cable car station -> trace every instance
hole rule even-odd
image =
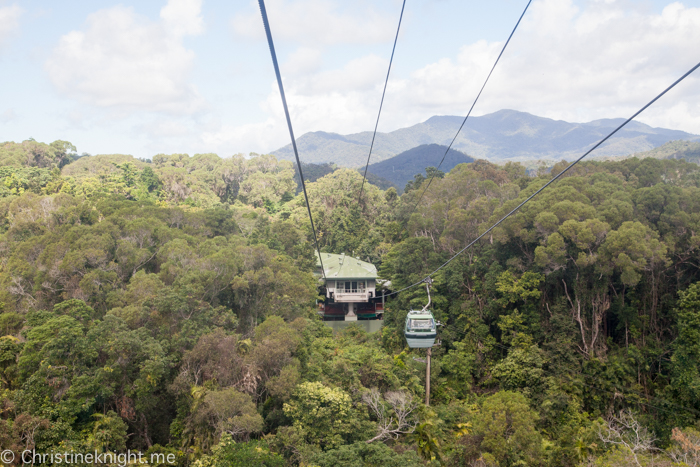
[[[324,270],[321,275],[321,262],[316,254],[317,259],[316,266],[318,275],[323,283],[322,287],[325,297],[324,303],[319,303],[318,312],[329,325],[335,329],[346,327],[336,322],[355,322],[373,332],[380,328],[384,310],[384,298],[380,284],[378,298],[377,293],[378,280],[376,267],[372,264],[345,254],[322,253],[322,259]],[[363,323],[363,321],[374,321],[371,323]],[[325,281],[321,278],[325,275]]]

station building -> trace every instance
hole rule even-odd
[[[322,253],[321,257],[325,274],[322,291],[325,291],[325,299],[323,303],[319,303],[319,312],[325,321],[339,321],[382,320],[384,311],[384,293],[377,276],[377,270],[374,265],[345,254]],[[322,281],[321,262],[317,254],[316,271]]]

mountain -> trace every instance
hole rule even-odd
[[[374,174],[368,171],[366,177],[367,182],[372,184],[376,186],[382,190],[386,190],[390,188],[390,187],[394,187],[400,195],[403,191],[403,186],[395,183],[383,177]],[[362,174],[364,174],[364,170],[361,168],[357,170]]]
[[[528,113],[511,110],[502,110],[497,112],[479,117],[471,117],[454,143],[453,148],[477,158],[483,158],[493,161],[543,159],[572,159],[581,155],[625,119],[604,119],[583,123],[572,123],[540,117]],[[380,162],[415,147],[426,144],[449,145],[464,117],[452,116],[434,116],[424,122],[388,133],[377,133],[372,154],[372,161]],[[366,161],[373,133],[368,131],[349,135],[321,132],[306,133],[297,140],[300,156],[304,162],[322,163],[333,162],[348,167],[361,167]],[[681,131],[657,128],[638,122],[632,122],[592,154],[596,157],[621,156],[653,149],[673,140],[700,141],[700,136]],[[291,144],[271,152],[279,158],[293,160]]]
[[[426,167],[437,167],[445,153],[447,146],[435,144],[427,144],[418,146],[386,160],[373,164],[368,167],[368,172],[388,180],[398,187],[402,190],[408,181],[413,179],[416,174],[425,172]],[[461,163],[473,162],[474,159],[459,151],[450,149],[440,169],[442,172],[449,172],[452,168]]]
[[[305,183],[311,183],[326,175],[332,173],[340,167],[335,164],[326,163],[322,164],[306,163],[302,162],[302,169],[304,176]],[[397,191],[401,192],[399,186],[384,178],[369,172],[367,174],[367,181],[383,190],[393,187],[397,189]],[[297,184],[296,193],[300,193],[302,189],[300,181],[299,174],[296,163],[294,165],[294,180]],[[364,173],[364,170],[358,169],[359,173]]]
[[[336,165],[327,163],[321,164],[306,163],[302,162],[301,165],[305,183],[313,182],[324,176],[329,174],[335,171],[337,167]],[[298,168],[296,163],[294,163],[294,180],[297,185],[296,194],[300,193],[302,189],[300,181]]]
[[[672,141],[650,151],[634,154],[632,155],[639,158],[651,157],[661,159],[684,159],[689,162],[700,164],[700,143],[685,141]]]

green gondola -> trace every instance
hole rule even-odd
[[[409,347],[412,348],[430,348],[434,345],[437,335],[437,328],[435,320],[430,310],[412,310],[408,313],[405,324],[404,334]]]

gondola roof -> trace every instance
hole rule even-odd
[[[377,268],[372,264],[344,254],[339,255],[330,253],[322,253],[322,260],[326,279],[377,279]],[[318,253],[316,253],[316,265],[317,271],[320,275],[321,265],[318,257]]]
[[[408,312],[407,318],[419,320],[420,319],[432,319],[434,318],[431,312],[432,311],[426,310],[425,311],[419,310],[412,310]]]

